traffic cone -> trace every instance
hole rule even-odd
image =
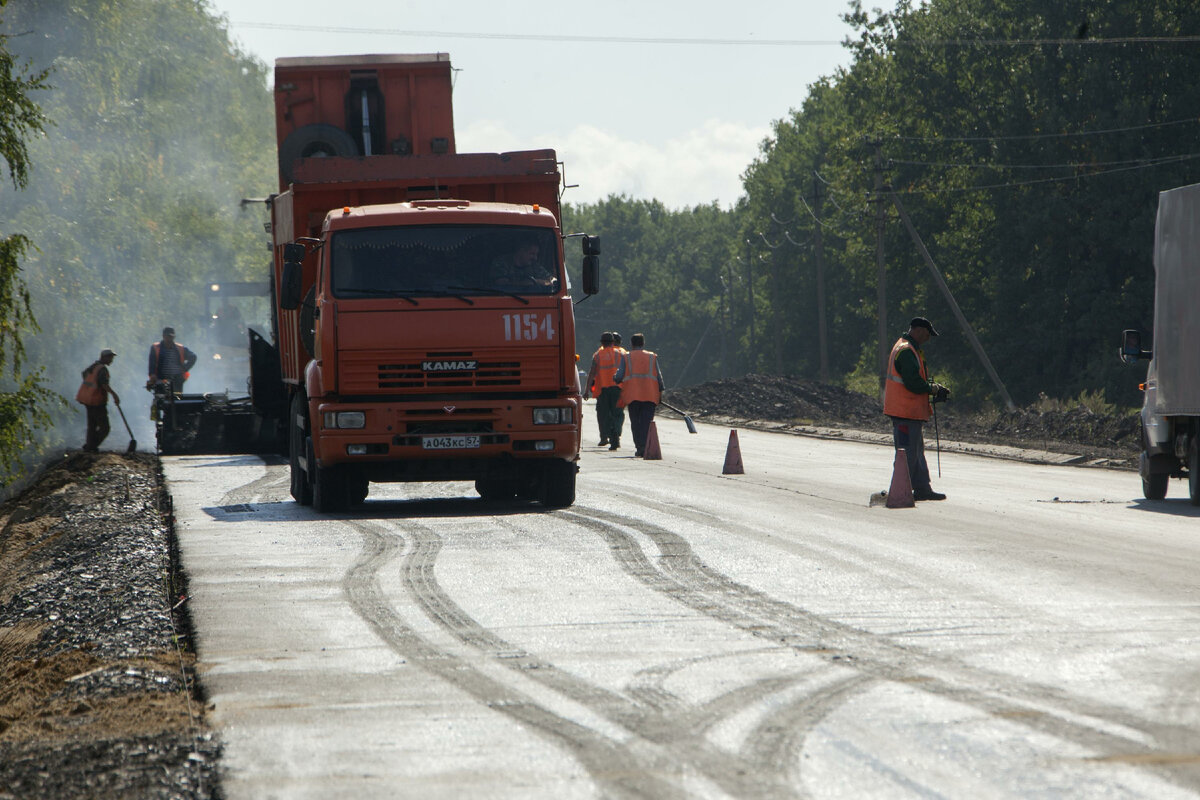
[[[652,419],[649,426],[646,443],[644,449],[643,460],[663,460],[655,423]]]
[[[731,430],[722,474],[744,474],[744,470],[738,442],[737,430]]]
[[[886,507],[891,508],[911,508],[915,506],[905,450],[901,448],[896,450],[893,474],[890,487],[887,494]]]

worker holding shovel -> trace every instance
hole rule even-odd
[[[76,396],[76,400],[85,406],[87,414],[86,440],[83,450],[87,452],[97,452],[110,430],[107,406],[107,399],[110,394],[119,410],[120,402],[118,394],[110,387],[109,367],[116,355],[111,349],[106,348],[101,351],[98,359],[82,372],[83,380]]]

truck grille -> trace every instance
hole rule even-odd
[[[380,364],[378,368],[378,386],[382,389],[445,388],[519,386],[521,382],[521,363],[513,361],[479,362],[475,370],[426,372],[422,370],[422,363],[418,361],[413,363]]]
[[[544,352],[522,352],[488,353],[484,358],[476,358],[469,352],[406,353],[399,357],[394,353],[346,353],[339,371],[342,392],[348,394],[362,393],[427,391],[431,392],[483,390],[522,390],[556,388],[558,381],[557,351],[548,347]],[[474,369],[424,369],[428,361],[452,367],[461,363],[473,363]]]

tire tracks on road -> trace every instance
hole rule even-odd
[[[866,680],[837,690],[840,697],[866,688],[871,680],[897,682],[1091,749],[1106,757],[1150,757],[1159,749],[1144,742],[1144,737],[1177,749],[1184,740],[1193,750],[1200,749],[1200,737],[1194,729],[1148,721],[1126,709],[1067,694],[1058,688],[983,669],[895,643],[890,639],[826,618],[747,586],[703,564],[684,537],[666,528],[631,517],[577,505],[562,515],[592,530],[606,541],[615,560],[627,574],[654,590],[695,611],[763,639],[784,644],[838,666],[852,669]],[[781,720],[766,720],[753,735],[749,750],[759,758],[772,751],[770,728]],[[1155,771],[1188,787],[1194,784],[1189,771],[1165,765]],[[657,547],[658,555],[651,561],[631,531],[646,537]],[[821,716],[798,711],[799,718],[813,722]],[[812,708],[829,710],[822,701]],[[1112,729],[1127,728],[1129,735]],[[784,719],[795,712],[783,710]]]
[[[584,706],[660,749],[679,770],[691,770],[703,776],[735,797],[788,798],[802,796],[796,790],[762,773],[736,755],[727,753],[706,740],[702,733],[708,726],[697,728],[688,715],[664,714],[660,709],[587,682],[510,643],[482,626],[453,601],[434,576],[434,565],[442,544],[441,536],[431,529],[416,523],[403,524],[403,534],[413,542],[401,565],[404,584],[423,611],[442,628],[460,642],[482,652],[495,662]],[[765,684],[756,696],[775,690]],[[756,693],[747,690],[747,703]],[[377,529],[376,535],[388,535]]]
[[[438,648],[408,625],[387,599],[379,580],[379,571],[404,551],[405,537],[384,530],[378,525],[352,520],[343,520],[362,536],[363,546],[358,558],[343,577],[343,590],[351,606],[385,644],[412,664],[456,687],[490,708],[516,721],[572,753],[605,795],[626,798],[684,798],[684,793],[674,785],[660,777],[646,757],[599,733],[550,711],[525,694],[507,686],[475,668],[467,660]],[[404,567],[405,573],[419,572],[431,570],[432,562],[417,553],[423,548],[409,548]],[[420,593],[414,584],[409,590]],[[425,583],[429,578],[419,578],[419,583]]]

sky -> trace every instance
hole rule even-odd
[[[524,4],[503,0],[457,0],[445,3],[371,0],[333,4],[323,0],[207,0],[212,12],[227,19],[231,38],[244,51],[272,66],[278,57],[380,53],[449,53],[454,73],[454,114],[458,152],[484,152],[552,148],[564,164],[567,203],[595,203],[612,194],[658,200],[675,209],[713,202],[728,208],[741,196],[741,176],[778,120],[803,104],[809,85],[851,63],[842,41],[853,32],[841,19],[848,0],[615,0]]]

